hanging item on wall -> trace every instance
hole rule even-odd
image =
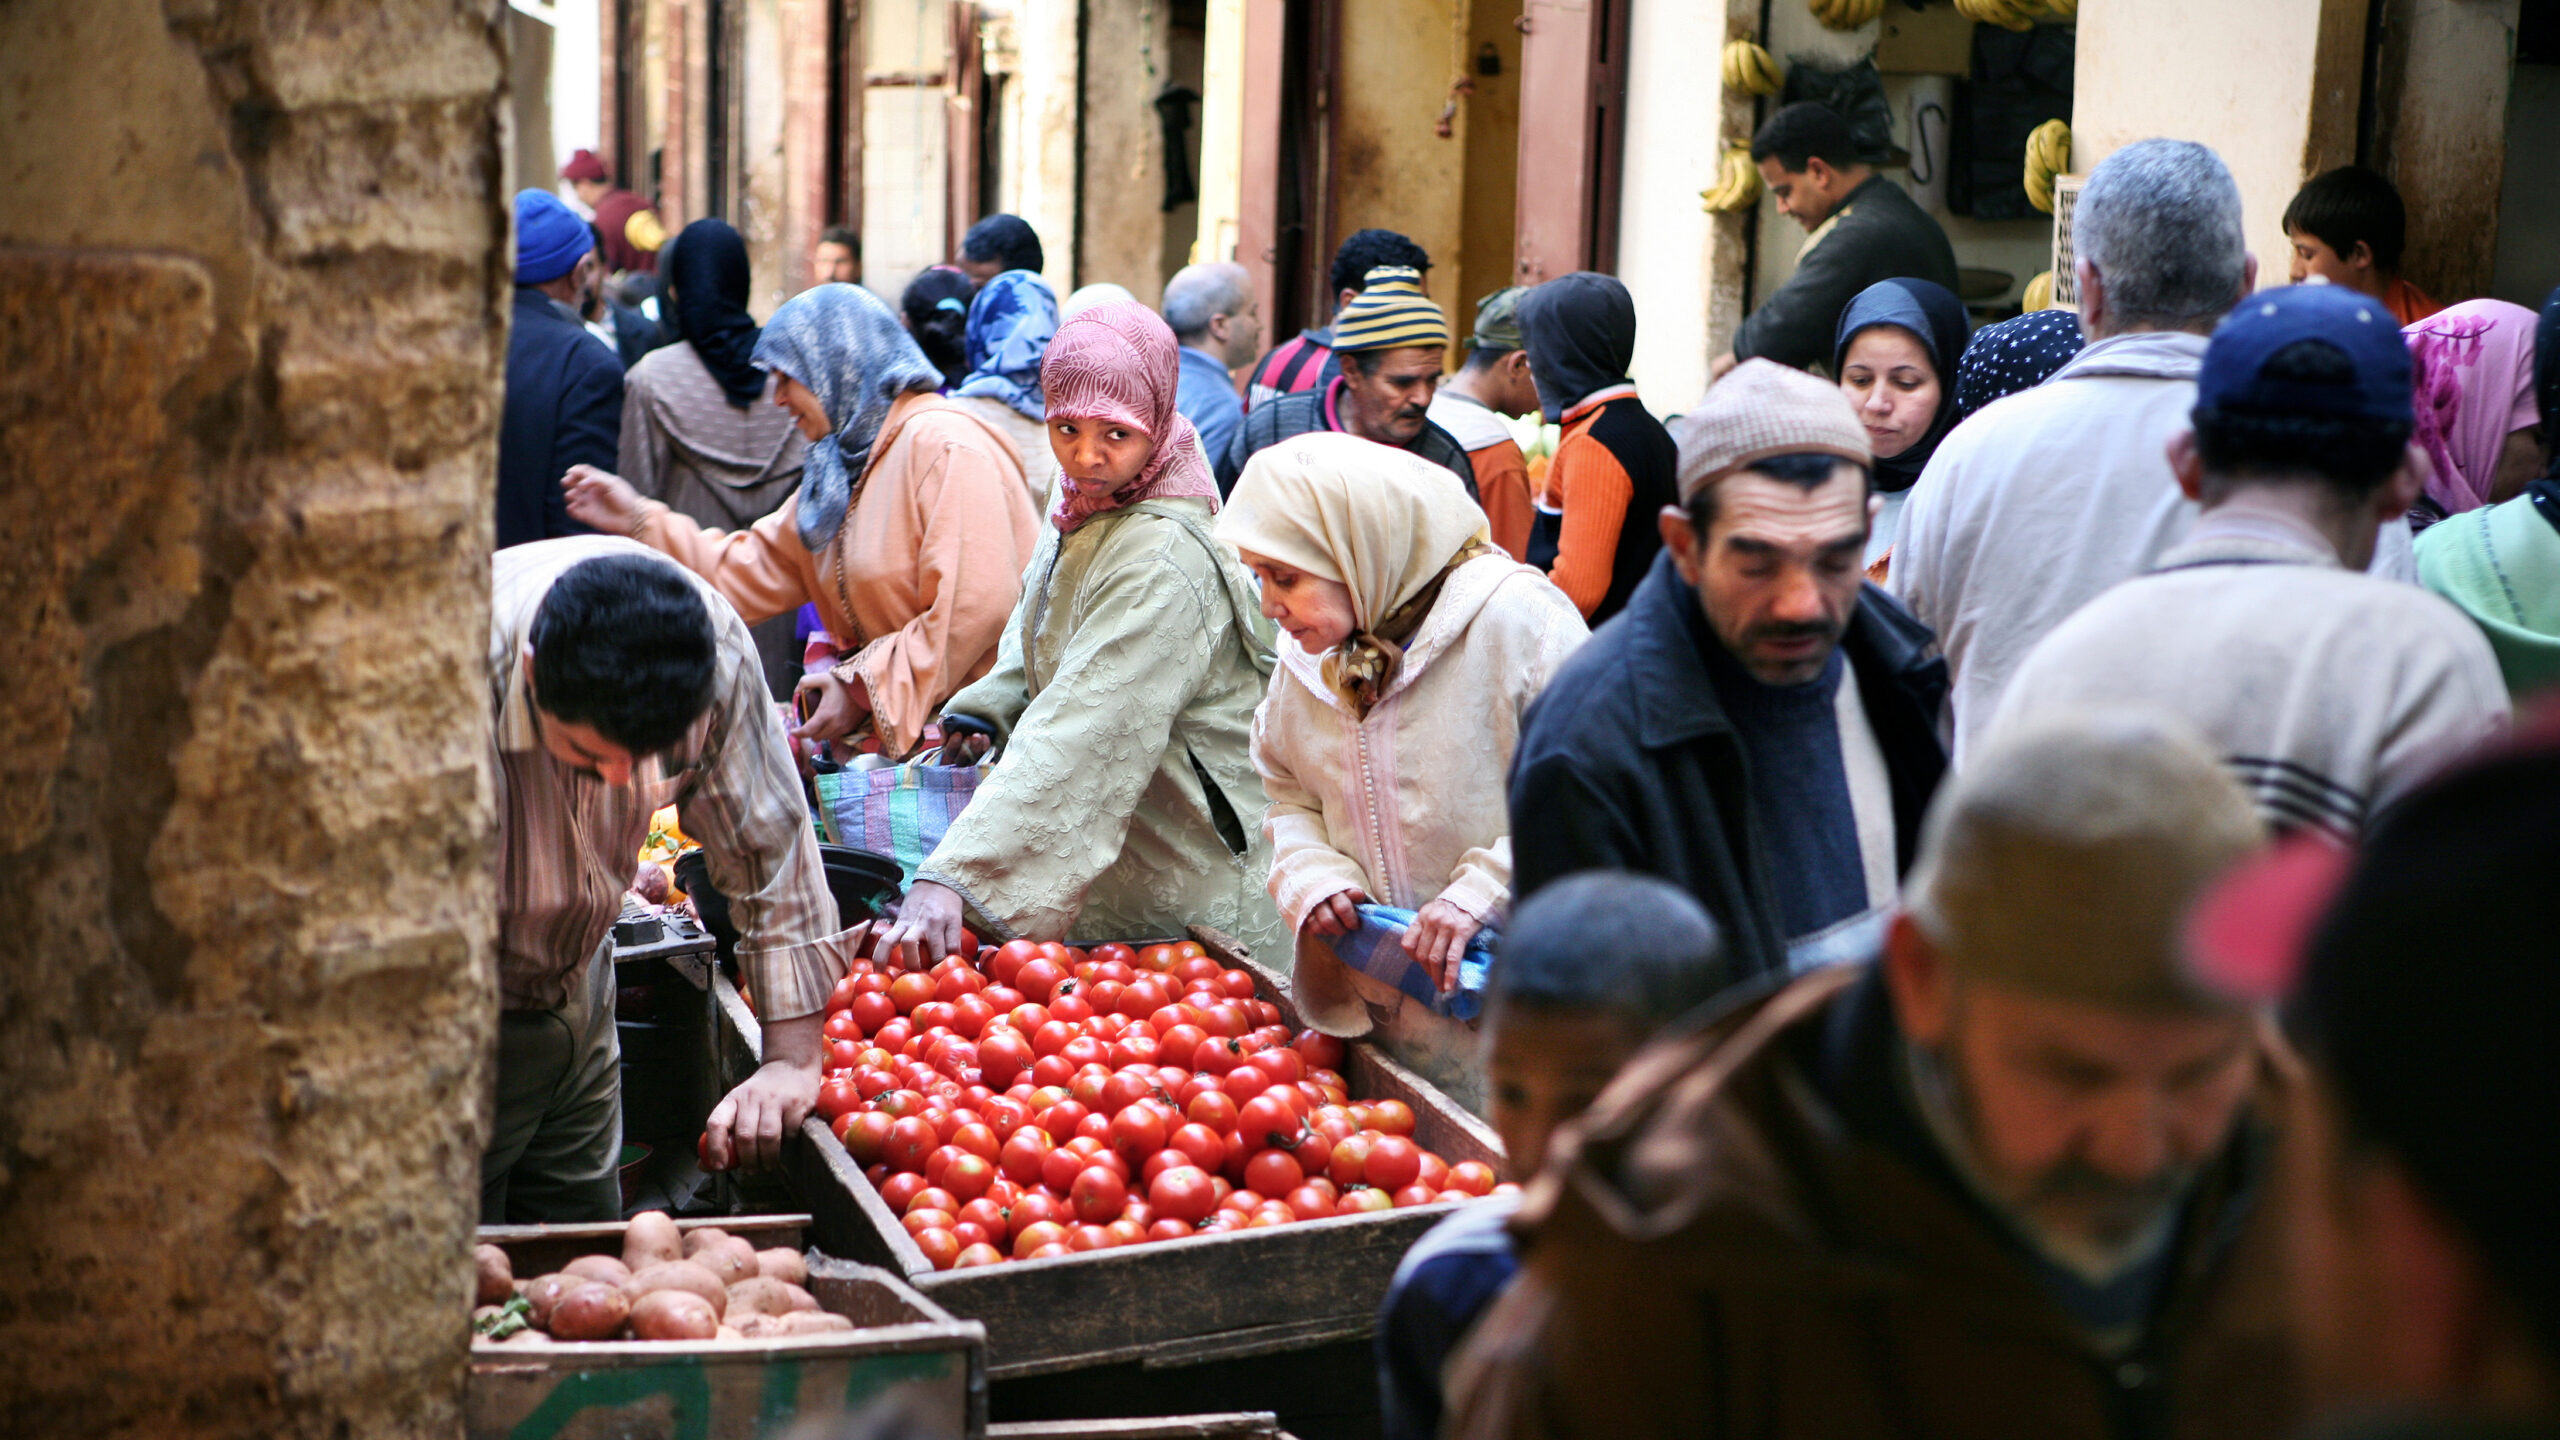
[[[2055,177],[2069,170],[2071,151],[2071,134],[2068,124],[2058,118],[2043,123],[2030,133],[2025,146],[2023,177],[2023,188],[2029,202],[2039,211],[2051,214],[2054,209],[2053,189]]]
[[[1198,193],[1189,162],[1188,134],[1191,125],[1190,106],[1201,98],[1198,92],[1187,87],[1169,86],[1158,95],[1153,103],[1160,116],[1165,162],[1165,179],[1161,211],[1170,212],[1197,199]]]
[[[1949,212],[1984,220],[2029,219],[2040,215],[2021,184],[2028,137],[2042,122],[2071,116],[2076,33],[2073,27],[2049,25],[2018,32],[1986,24],[1974,27],[1969,75],[1955,87],[1947,204]]]
[[[1953,0],[1955,10],[1965,18],[2015,31],[2024,31],[2032,28],[2038,18],[2046,13],[2046,7],[2037,0]]]
[[[1756,96],[1776,94],[1784,83],[1782,72],[1768,51],[1750,39],[1735,39],[1725,44],[1721,59],[1722,84],[1727,91]]]
[[[1762,179],[1747,142],[1736,141],[1728,144],[1721,158],[1717,183],[1701,193],[1702,206],[1711,213],[1728,213],[1746,209],[1756,203],[1762,193]]]
[[[1822,25],[1835,30],[1856,30],[1881,18],[1885,0],[1807,0],[1809,10]]]
[[[1821,104],[1844,119],[1858,148],[1858,159],[1869,164],[1895,166],[1907,163],[1909,158],[1894,143],[1891,107],[1886,97],[1881,75],[1870,57],[1841,68],[1827,68],[1801,55],[1794,58],[1786,71],[1780,100],[1784,105],[1810,101]]]

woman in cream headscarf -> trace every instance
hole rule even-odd
[[[1040,370],[1052,451],[1061,469],[1056,498],[992,672],[950,700],[943,731],[991,734],[1000,748],[993,771],[923,865],[879,951],[932,961],[954,949],[964,920],[985,935],[1085,943],[1180,936],[1190,923],[1211,926],[1268,956],[1284,937],[1259,881],[1267,868],[1262,788],[1250,760],[1250,721],[1274,661],[1247,575],[1209,533],[1218,495],[1192,425],[1178,413],[1179,346],[1162,318],[1135,302],[1099,305],[1062,324]],[[946,743],[946,753],[969,754],[968,742]]]
[[[1271,804],[1263,826],[1274,847],[1268,888],[1297,941],[1292,989],[1308,1018],[1332,1034],[1364,1034],[1377,1022],[1389,1048],[1472,1107],[1481,1102],[1471,1040],[1461,1025],[1339,961],[1328,941],[1360,925],[1355,906],[1370,902],[1418,912],[1404,946],[1449,991],[1467,942],[1508,905],[1511,870],[1504,782],[1524,709],[1588,632],[1574,604],[1539,571],[1513,561],[1489,544],[1485,517],[1449,470],[1409,454],[1343,434],[1300,435],[1257,453],[1245,468],[1216,532],[1262,580],[1262,611],[1291,636],[1255,720],[1253,757]]]

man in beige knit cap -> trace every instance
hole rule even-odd
[[[1738,977],[1758,977],[1870,953],[1916,849],[1920,818],[1945,769],[1938,728],[1947,682],[1931,635],[1862,574],[1861,562],[1875,507],[1868,493],[1869,437],[1837,387],[1765,360],[1743,363],[1670,428],[1678,447],[1677,502],[1626,523],[1656,525],[1663,548],[1619,615],[1596,631],[1527,712],[1508,791],[1517,897],[1578,869],[1620,869],[1655,875],[1689,890],[1722,926]]]
[[[1818,970],[1640,1052],[1578,1123],[1558,1133],[1514,1223],[1526,1267],[1449,1367],[1450,1435],[1476,1440],[1725,1436],[2234,1437],[2296,1434],[2301,1397],[2279,1288],[2281,1242],[2265,1192],[2278,1121],[2300,1095],[2292,1069],[2258,1016],[2189,987],[2183,962],[2187,910],[2215,878],[2262,841],[2251,803],[2184,722],[2143,712],[2073,712],[2003,731],[1951,780],[1930,813],[1921,861],[1879,957]]]

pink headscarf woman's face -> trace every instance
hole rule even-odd
[[[2534,387],[2536,317],[2533,311],[2503,301],[2479,300],[2458,304],[2403,329],[2413,363],[2414,437],[2433,463],[2426,493],[2451,514],[2482,506],[2501,493],[2501,470],[2529,477],[2538,468],[2539,446],[2509,443],[2514,432],[2535,430],[2540,420]]]
[[[1052,447],[1065,474],[1053,520],[1069,532],[1093,515],[1151,498],[1216,495],[1216,488],[1192,426],[1175,407],[1179,381],[1179,346],[1163,320],[1142,304],[1108,303],[1081,312],[1060,327],[1042,362],[1041,380]]]

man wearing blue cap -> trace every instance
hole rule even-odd
[[[527,188],[516,196],[517,261],[496,494],[496,545],[499,549],[531,541],[587,532],[567,512],[561,478],[572,465],[586,464],[610,471],[617,468],[624,381],[623,366],[614,351],[585,327],[580,309],[603,275],[590,227],[555,194]]]
[[[2505,728],[2510,708],[2493,653],[2461,613],[2422,588],[2364,574],[2383,526],[2398,525],[2424,485],[2426,458],[2414,445],[2410,365],[2393,313],[2376,299],[2341,287],[2307,286],[2265,291],[2242,302],[2214,332],[2202,360],[2191,430],[2170,441],[2168,458],[2182,490],[2202,507],[2198,521],[2147,573],[2106,591],[2040,640],[2018,669],[1991,724],[1995,731],[2052,710],[2131,705],[2167,709],[2193,723],[2219,750],[2271,828],[2355,839],[2371,818],[2446,761]]]

